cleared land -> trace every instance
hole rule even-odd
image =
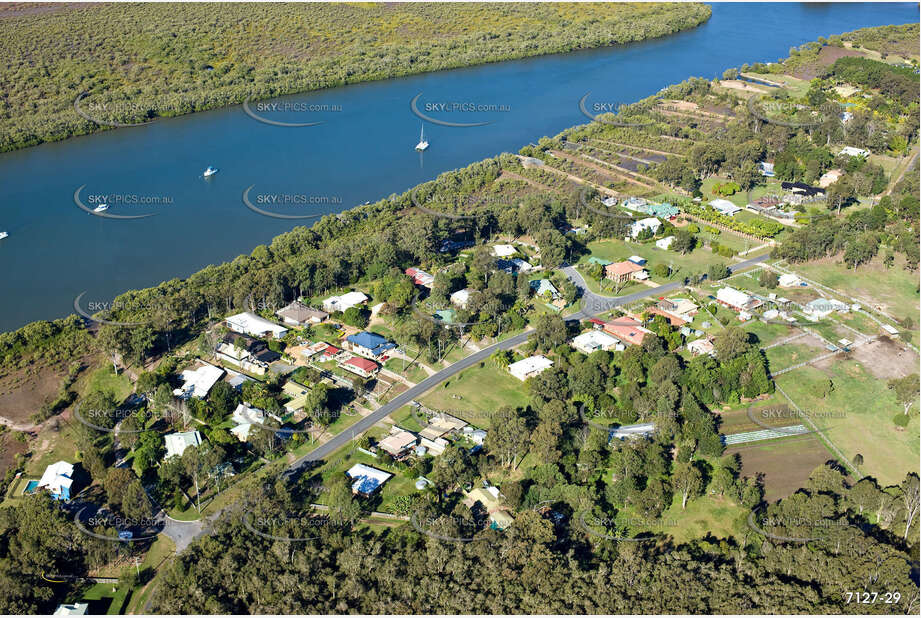
[[[801,437],[793,437],[763,442],[756,442],[729,449],[725,452],[730,455],[738,453],[742,461],[742,475],[752,477],[763,473],[766,501],[771,502],[787,496],[806,484],[811,473],[815,468],[834,458],[814,434]]]
[[[899,430],[891,419],[904,408],[896,401],[893,392],[886,387],[885,380],[874,377],[868,367],[856,360],[835,360],[822,363],[820,368],[808,366],[778,377],[777,382],[803,411],[813,416],[816,423],[850,461],[859,453],[865,461],[859,469],[863,474],[875,477],[883,485],[900,483],[907,472],[919,472],[919,418],[916,403],[910,414],[911,419],[905,430]],[[893,366],[882,365],[882,359],[876,359],[874,370],[885,372],[891,376],[899,375]],[[822,397],[823,385],[832,380],[833,390]],[[897,368],[903,362],[896,357]],[[912,355],[917,370],[917,356]]]
[[[462,372],[426,394],[420,401],[429,408],[450,413],[480,427],[489,428],[491,413],[503,406],[522,407],[528,405],[529,401],[523,383],[490,361],[486,361]]]

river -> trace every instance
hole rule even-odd
[[[250,186],[249,203],[262,210],[284,214],[318,214],[337,211],[403,191],[438,174],[505,151],[514,151],[538,138],[587,121],[578,103],[589,92],[588,105],[633,102],[690,76],[717,77],[728,67],[785,57],[791,47],[825,36],[870,26],[907,23],[918,19],[917,3],[834,4],[714,4],[712,18],[699,28],[664,38],[623,46],[485,65],[285,97],[275,100],[276,108],[250,103],[253,114],[277,123],[322,123],[294,128],[258,122],[236,106],[83,137],[0,155],[0,228],[11,235],[0,242],[0,330],[11,330],[35,320],[59,318],[73,312],[74,298],[85,291],[82,307],[109,301],[120,292],[191,274],[208,264],[230,260],[298,224],[310,225],[313,220],[293,221],[262,216],[246,206],[240,196]],[[90,208],[105,200],[112,215],[154,214],[146,218],[121,220],[90,215],[75,204],[75,191],[82,186],[79,201]],[[423,154],[414,151],[423,121],[412,112],[411,101],[419,94],[416,109],[439,122],[425,122],[425,136],[431,145]],[[209,164],[220,169],[211,179],[200,176]],[[93,113],[92,101],[83,100],[81,109]],[[483,124],[470,127],[447,126],[439,123]]]

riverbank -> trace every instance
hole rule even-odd
[[[436,71],[550,54],[617,45],[665,36],[696,27],[711,17],[711,8],[700,3],[590,4],[272,4],[132,4],[56,5],[40,11],[14,6],[0,8],[0,57],[7,58],[0,72],[0,83],[4,84],[6,108],[0,122],[0,153],[124,126],[280,96]]]

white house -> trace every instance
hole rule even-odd
[[[631,197],[623,202],[623,207],[633,210],[640,210],[645,207],[647,203],[646,199],[638,197]]]
[[[712,208],[721,214],[731,217],[743,209],[724,199],[714,199],[708,203]]]
[[[265,419],[265,412],[259,408],[252,407],[245,403],[239,403],[232,414],[231,420],[235,423],[239,424],[258,423],[264,423]]]
[[[822,319],[834,312],[848,313],[850,309],[849,305],[843,302],[834,299],[818,298],[804,304],[803,311],[810,319],[815,320]]]
[[[571,346],[585,354],[590,354],[597,350],[609,350],[613,349],[622,351],[626,347],[619,339],[601,330],[592,329],[577,336],[571,340]]]
[[[276,338],[283,337],[288,331],[288,329],[280,325],[265,319],[251,312],[244,312],[227,318],[225,322],[230,329],[238,333],[244,334],[256,337],[264,337],[270,335]]]
[[[647,229],[652,230],[653,234],[658,233],[662,225],[662,223],[654,217],[643,218],[632,223],[630,229],[630,234],[632,238],[636,238],[641,232]]]
[[[723,287],[718,290],[716,297],[718,302],[739,311],[750,310],[756,308],[762,304],[762,302],[743,292],[730,287]]]
[[[350,308],[363,304],[370,298],[361,292],[353,291],[339,296],[332,296],[324,300],[322,304],[324,311],[331,313],[339,311],[343,312]]]
[[[57,607],[53,614],[55,616],[80,616],[87,615],[89,606],[88,603],[75,603],[73,604],[62,604]]]
[[[665,250],[669,249],[671,245],[675,240],[675,236],[669,236],[656,241],[655,244],[657,248]]]
[[[527,273],[533,270],[533,266],[528,262],[520,258],[513,258],[511,261],[515,268],[517,272]]]
[[[839,155],[846,155],[852,157],[868,157],[871,153],[867,150],[854,147],[846,146],[839,153]]]
[[[542,355],[535,355],[520,361],[510,364],[508,369],[511,374],[522,381],[535,376],[541,373],[553,365],[553,361]]]
[[[715,349],[712,340],[705,338],[699,339],[689,342],[686,347],[695,356],[704,355],[715,356]]]
[[[198,447],[202,441],[199,431],[188,431],[186,432],[177,432],[164,436],[166,451],[165,459],[175,456],[181,456],[188,447]]]
[[[509,244],[501,244],[493,246],[493,254],[497,257],[508,257],[513,255],[517,253],[515,247]]]
[[[472,291],[469,287],[464,289],[458,290],[450,295],[450,300],[452,304],[462,309],[466,309]]]
[[[179,378],[183,381],[183,386],[174,390],[172,395],[182,398],[187,399],[192,396],[200,398],[206,397],[211,388],[219,381],[224,374],[223,368],[205,364],[194,370],[183,370]]]
[[[351,467],[346,473],[347,477],[353,481],[352,488],[353,493],[359,494],[365,496],[369,496],[382,486],[388,480],[394,475],[390,473],[359,463]]]
[[[781,275],[778,280],[779,287],[789,288],[790,287],[800,287],[805,285],[800,278],[795,274],[791,273],[787,273]]]
[[[55,499],[62,500],[70,500],[70,491],[73,481],[74,465],[64,461],[59,461],[47,467],[38,483],[37,488],[47,489]]]

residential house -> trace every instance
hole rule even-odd
[[[611,208],[617,205],[618,201],[615,197],[610,196],[601,200],[602,204],[603,205],[608,208]]]
[[[549,293],[551,300],[555,300],[561,297],[558,291],[549,279],[541,279],[530,281],[529,285],[535,292],[536,296],[543,298]]]
[[[666,313],[681,319],[685,322],[690,322],[698,311],[698,306],[688,299],[682,298],[667,298],[658,302],[656,307]]]
[[[715,356],[715,348],[711,338],[702,338],[689,342],[686,347],[695,356],[704,355]]]
[[[174,456],[181,456],[188,447],[198,447],[202,442],[201,434],[197,431],[188,431],[184,432],[177,432],[165,435],[164,438],[166,450],[166,454],[164,460]]]
[[[742,209],[726,199],[714,199],[708,203],[711,207],[722,215],[732,217]]]
[[[292,414],[303,408],[310,394],[310,388],[289,379],[282,387],[282,392],[291,399],[283,404],[286,411]]]
[[[681,212],[678,208],[666,202],[658,204],[650,203],[641,208],[640,211],[655,217],[672,220]]]
[[[252,407],[245,403],[241,403],[233,410],[231,417],[231,421],[237,424],[257,423],[261,424],[265,422],[266,413],[262,410],[258,408]]]
[[[780,287],[786,288],[795,287],[805,287],[806,285],[796,274],[790,273],[786,273],[781,275],[778,279],[778,283]]]
[[[358,463],[345,472],[346,476],[353,481],[352,486],[353,493],[367,498],[381,488],[393,475],[387,472],[364,464]]]
[[[834,312],[848,313],[850,309],[849,305],[843,302],[833,299],[821,298],[817,298],[803,305],[803,312],[812,320],[822,319]]]
[[[285,307],[277,311],[276,314],[286,324],[293,326],[302,327],[309,324],[318,324],[327,319],[329,315],[327,312],[312,308],[303,303],[297,299]]]
[[[470,426],[467,426],[462,429],[462,433],[464,437],[472,442],[476,445],[483,445],[487,435],[487,431],[482,429],[477,429]]]
[[[615,337],[601,330],[592,330],[580,334],[572,339],[570,343],[574,348],[585,354],[590,354],[597,350],[625,350],[624,344]]]
[[[513,245],[506,244],[493,245],[493,255],[497,257],[509,257],[514,255],[518,252]]]
[[[645,230],[651,230],[654,235],[661,229],[662,224],[660,220],[654,217],[650,217],[648,218],[641,219],[632,223],[630,227],[630,236],[635,239]]]
[[[45,489],[57,500],[69,500],[71,497],[71,489],[73,481],[74,465],[64,461],[59,461],[48,466],[45,470],[36,487],[38,489]]]
[[[264,375],[268,370],[269,364],[281,358],[280,354],[268,348],[266,342],[233,333],[229,333],[219,342],[215,350],[217,357],[224,362],[233,364],[250,373],[257,375]]]
[[[450,300],[452,304],[462,309],[466,309],[469,301],[472,290],[471,288],[464,288],[466,289],[458,290],[450,295]]]
[[[605,267],[605,277],[617,283],[625,283],[631,280],[640,279],[637,276],[638,273],[646,273],[644,268],[630,261],[624,261],[611,264]]]
[[[406,455],[416,446],[417,438],[413,433],[394,426],[389,435],[378,442],[378,447],[389,454],[396,459],[402,458]]]
[[[265,319],[251,312],[244,312],[226,318],[225,322],[229,328],[235,332],[260,338],[270,336],[277,338],[283,337],[288,331],[288,329],[280,325]]]
[[[426,438],[432,440],[439,438],[451,433],[464,429],[468,426],[466,422],[448,414],[441,413],[434,416],[429,420],[429,424],[419,433],[420,437]]]
[[[604,322],[602,327],[604,331],[616,337],[625,344],[640,345],[647,334],[652,332],[645,328],[637,321],[628,317],[622,317],[610,322]]]
[[[775,177],[774,164],[766,161],[762,161],[758,163],[759,170],[762,176],[769,177]]]
[[[642,209],[647,205],[647,200],[643,198],[639,197],[631,197],[623,202],[623,207],[633,210],[642,212]],[[616,200],[614,203],[616,204]]]
[[[852,157],[869,157],[871,153],[867,150],[854,147],[846,146],[837,154],[842,155],[846,155]]]
[[[746,293],[730,287],[723,287],[718,290],[716,297],[716,301],[737,311],[750,311],[757,308],[764,303]]]
[[[405,269],[405,274],[411,278],[414,284],[429,289],[431,289],[434,282],[434,276],[420,269],[413,267]]]
[[[426,449],[428,453],[433,456],[437,456],[442,454],[446,450],[450,443],[444,438],[440,437],[432,439],[424,437],[420,437],[420,446]]]
[[[387,352],[398,346],[384,337],[375,333],[367,331],[348,336],[345,341],[344,346],[347,350],[366,358],[375,359],[380,357]]]
[[[661,315],[666,319],[671,326],[678,327],[684,326],[688,321],[669,312],[664,311],[656,306],[652,306],[646,309],[646,313],[653,315]]]
[[[363,377],[368,378],[377,374],[380,368],[374,361],[360,357],[353,357],[345,361],[338,363],[339,367],[345,370]]]
[[[88,614],[89,603],[75,603],[73,604],[62,604],[57,607],[53,614],[55,616],[82,616]]]
[[[183,386],[174,390],[173,395],[180,398],[187,399],[191,397],[205,398],[210,390],[221,378],[225,373],[223,369],[209,364],[203,364],[195,370],[185,370],[181,372],[180,378],[183,382]]]
[[[526,380],[539,374],[552,366],[555,362],[542,355],[535,355],[509,365],[508,370],[512,375],[522,381]]]
[[[533,266],[528,262],[520,258],[513,258],[510,260],[513,265],[516,272],[527,273],[533,271]]]
[[[663,250],[668,250],[672,244],[675,240],[675,236],[669,236],[664,238],[660,239],[655,242],[656,247]]]
[[[343,353],[342,350],[323,341],[319,341],[309,346],[304,353],[305,356],[311,356],[318,355],[320,361],[328,361],[333,359]]]
[[[324,311],[329,313],[340,312],[344,312],[350,308],[362,305],[368,301],[369,297],[361,292],[353,291],[337,296],[332,296],[324,300],[322,304]]]

